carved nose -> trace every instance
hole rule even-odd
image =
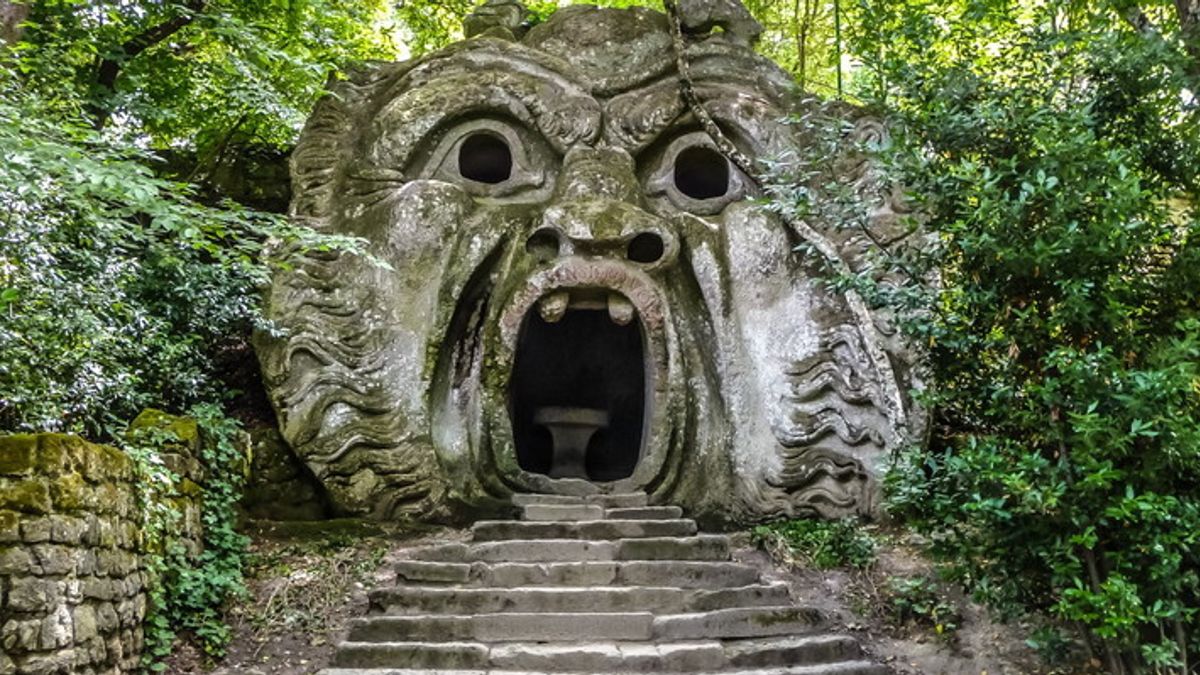
[[[555,195],[557,202],[592,199],[605,199],[634,204],[640,204],[640,192],[633,159],[624,149],[577,147],[567,152]]]
[[[636,263],[655,266],[673,258],[678,247],[676,239],[661,219],[629,203],[605,199],[587,199],[552,205],[544,212],[540,227],[526,240],[526,251],[542,262],[558,257],[574,255],[623,259]]]
[[[624,259],[648,267],[656,267],[674,257],[678,245],[663,220],[641,208],[641,192],[631,155],[621,149],[576,147],[569,151],[564,161],[553,204],[545,210],[540,225],[526,240],[526,251],[542,263],[561,256],[578,256]]]

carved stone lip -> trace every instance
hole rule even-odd
[[[511,419],[506,415],[495,415],[490,446],[503,481],[514,491],[566,494],[583,494],[644,489],[659,476],[670,448],[669,389],[667,385],[673,361],[667,303],[662,291],[648,274],[628,263],[612,260],[571,257],[534,273],[516,290],[500,315],[498,349],[494,365],[503,375],[494,392],[508,392],[512,376],[515,356],[523,324],[531,312],[536,313],[540,301],[564,291],[570,295],[571,306],[588,305],[611,293],[631,305],[641,328],[645,379],[645,408],[639,461],[629,477],[609,482],[597,482],[575,478],[554,478],[520,468],[517,459]]]
[[[573,258],[531,276],[523,287],[519,289],[500,318],[500,334],[502,343],[509,352],[515,349],[522,323],[527,315],[542,298],[558,290],[597,289],[616,292],[628,299],[636,310],[648,337],[664,331],[664,314],[665,300],[649,276],[628,264],[616,261]]]

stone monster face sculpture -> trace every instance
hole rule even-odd
[[[441,520],[500,509],[514,492],[579,494],[640,489],[711,520],[746,521],[781,515],[871,513],[880,458],[914,430],[908,398],[910,359],[886,326],[857,299],[829,290],[821,250],[853,266],[870,239],[845,234],[833,223],[808,222],[801,232],[753,202],[756,188],[716,148],[682,99],[667,17],[646,9],[565,8],[525,33],[518,4],[491,3],[471,18],[467,31],[485,33],[412,62],[372,66],[335,84],[309,120],[293,159],[293,217],[324,232],[362,237],[371,255],[298,251],[270,287],[268,314],[280,330],[257,336],[259,355],[284,436],[344,512]],[[688,36],[686,54],[699,98],[728,137],[751,158],[779,157],[804,141],[783,118],[804,110],[787,75],[749,50],[745,32],[728,30]],[[878,133],[877,124],[850,121],[851,136]],[[896,222],[884,202],[873,222],[886,229]],[[870,191],[869,172],[849,159],[861,185]]]

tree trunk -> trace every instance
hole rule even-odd
[[[1188,70],[1194,82],[1200,82],[1200,0],[1174,0],[1178,16],[1185,49],[1190,59]]]
[[[0,0],[0,45],[12,45],[21,39],[24,28],[23,23],[28,17],[30,10],[30,6],[24,2],[15,2],[8,0]]]
[[[95,94],[89,107],[93,118],[93,125],[98,131],[106,125],[112,113],[110,102],[106,100],[116,91],[116,82],[124,62],[134,58],[191,24],[206,7],[208,0],[189,0],[181,7],[184,11],[178,15],[146,29],[131,38],[120,46],[120,57],[109,57],[98,60],[95,79]]]

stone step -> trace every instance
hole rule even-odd
[[[596,504],[528,504],[522,508],[522,518],[527,521],[587,521],[604,519],[607,515],[606,510],[602,505]]]
[[[478,521],[472,528],[473,540],[436,545],[410,551],[409,558],[395,563],[397,586],[370,592],[371,615],[351,622],[347,641],[338,646],[333,666],[320,675],[536,675],[595,673],[615,675],[661,672],[737,675],[884,675],[888,668],[863,660],[862,647],[850,636],[819,633],[824,620],[818,610],[793,606],[786,583],[763,583],[756,567],[732,562],[728,536],[697,534],[696,524],[676,506],[649,506],[645,493],[588,496],[516,495],[512,502],[521,509],[521,520]]]
[[[486,562],[561,562],[584,561],[611,561],[616,559],[618,547],[615,541],[593,541],[570,539],[555,540],[551,539],[541,540],[515,540],[492,542],[480,542],[472,545],[468,554],[472,560]]]
[[[757,568],[739,563],[716,561],[617,561],[461,564],[403,561],[397,564],[398,577],[404,582],[429,583],[442,583],[445,578],[464,579],[452,582],[478,586],[507,587],[522,586],[596,586],[613,585],[672,586],[684,588],[708,588],[715,589],[754,584],[760,580]],[[428,576],[422,573],[431,565],[451,568],[432,570]]]
[[[635,519],[662,520],[677,519],[683,516],[683,508],[676,506],[645,506],[638,507],[608,508],[605,513],[605,517],[611,519]]]
[[[414,560],[404,560],[396,563],[394,567],[398,581],[402,583],[457,584],[467,583],[471,579],[472,565],[467,563],[456,563]]]
[[[782,604],[775,606],[745,607],[726,608],[700,612],[661,615],[655,617],[653,626],[654,638],[662,640],[718,639],[731,639],[803,634],[811,634],[822,624],[823,618],[816,609]]]
[[[469,614],[511,612],[517,613],[558,612],[638,612],[647,611],[661,613],[703,612],[734,607],[776,606],[789,601],[788,588],[783,582],[713,590],[642,586],[563,587],[455,588],[420,586],[400,586],[372,591],[369,596],[372,609],[390,614]]]
[[[690,672],[719,669],[726,665],[724,651],[718,641],[696,641],[690,642],[658,644],[649,643],[586,642],[550,643],[512,643],[496,645],[491,649],[491,662],[494,667],[509,670],[603,673],[622,670],[636,672]]]
[[[752,566],[738,563],[715,560],[630,560],[618,563],[616,583],[626,585],[673,586],[687,588],[700,588],[719,589],[733,587],[749,586],[761,582],[758,570]]]
[[[648,505],[648,495],[642,491],[635,493],[609,494],[598,494],[583,496],[577,496],[542,494],[517,494],[512,497],[512,502],[515,506],[522,507],[535,504],[542,505],[567,505],[594,504],[609,508],[643,507]]]
[[[347,641],[339,644],[334,656],[333,666],[339,668],[379,668],[402,665],[409,668],[445,670],[450,669],[471,669],[486,668],[489,664],[490,655],[488,646],[477,642],[374,642],[368,643]]]
[[[697,533],[696,523],[689,519],[652,520],[645,519],[629,520],[605,519],[584,521],[479,521],[472,526],[473,540],[477,542],[528,539],[568,539],[607,540],[631,538],[664,537],[687,537]]]
[[[685,561],[708,560],[730,560],[730,544],[728,536],[700,534],[693,537],[674,538],[666,537],[631,539],[618,540],[617,560],[678,560]]]
[[[412,548],[408,553],[410,560],[443,563],[464,563],[469,561],[470,548],[465,543],[456,542]]]
[[[604,613],[505,613],[454,615],[377,616],[353,620],[346,640],[353,642],[390,642],[443,640],[458,641],[471,640],[488,642],[524,640],[537,641],[564,641],[585,637],[590,640],[646,641],[651,637],[653,615],[648,612]]]
[[[816,635],[788,636],[728,641],[724,645],[725,654],[730,666],[738,668],[756,668],[827,663],[855,660],[862,657],[862,648],[854,638],[846,635],[824,634]]]
[[[605,508],[600,504],[530,504],[522,507],[522,519],[531,522],[554,521],[589,521],[605,519],[622,520],[669,520],[683,518],[683,509],[677,506],[650,506]]]
[[[693,675],[889,675],[893,672],[885,666],[861,660],[827,664],[767,668],[712,671],[697,671]],[[557,675],[553,672],[522,670],[518,671],[503,669],[423,669],[401,668],[330,668],[318,672],[317,675]],[[639,675],[642,671],[628,671],[622,672],[610,671],[605,675]]]
[[[517,672],[539,671],[605,673],[615,671],[644,672],[690,672],[719,669],[727,665],[722,645],[716,641],[695,641],[660,644],[605,641],[561,642],[516,642],[489,644],[474,642],[348,642],[339,645],[334,665],[340,667],[377,668],[391,665],[421,668],[492,668]]]
[[[517,539],[483,542],[444,544],[416,549],[410,553],[411,560],[453,563],[484,562],[557,562],[635,560],[728,561],[730,556],[728,536],[701,534],[687,537],[653,537],[607,540],[559,539]]]
[[[863,660],[857,660],[826,664],[806,665],[773,668],[729,671],[722,675],[892,675],[893,671],[887,666]]]
[[[484,669],[488,672],[526,673],[537,672],[585,672],[592,673],[637,672],[690,672],[719,671],[730,667],[725,648],[719,641],[706,640],[657,644],[642,642],[635,643],[611,641],[559,642],[516,642],[489,644],[474,642],[342,642],[335,658],[335,667],[376,669],[400,665],[410,669]],[[889,672],[885,667],[859,660],[843,662],[782,664],[770,668],[738,669],[732,672],[746,675],[764,673],[863,675],[878,675]]]

